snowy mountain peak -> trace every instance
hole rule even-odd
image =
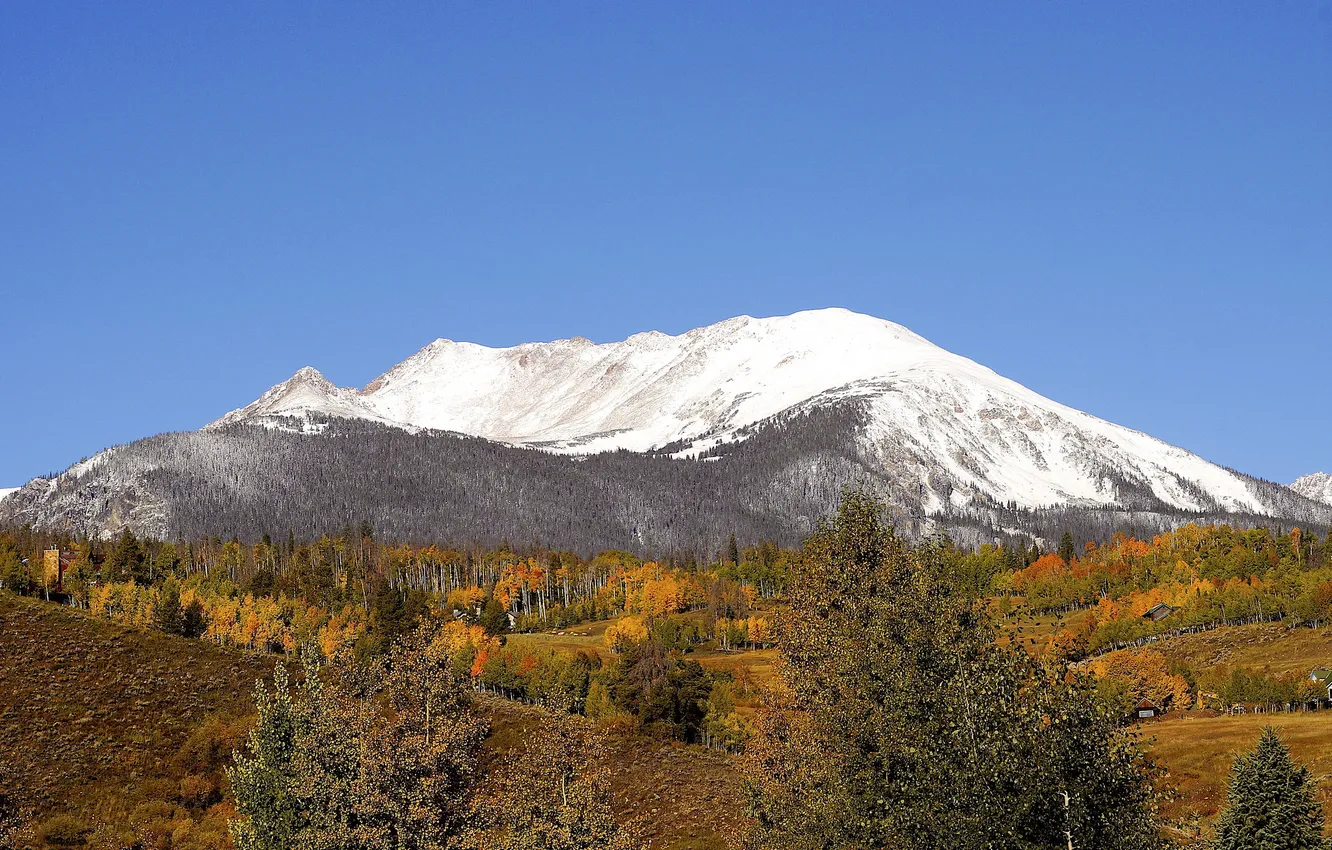
[[[337,388],[312,369],[305,369],[215,425],[249,422],[284,428],[274,417],[320,415],[371,420],[410,429],[436,429],[563,453],[661,449],[688,456],[748,437],[757,425],[813,408],[855,406],[864,421],[858,450],[882,463],[929,511],[991,499],[1031,507],[1061,504],[1102,505],[1158,502],[1184,509],[1269,513],[1271,508],[1246,479],[1151,437],[1058,404],[966,358],[944,350],[899,324],[838,307],[767,318],[740,316],[675,335],[647,330],[617,342],[596,344],[580,337],[499,348],[441,339],[431,343],[360,390]]]
[[[307,418],[311,414],[345,418],[382,420],[364,403],[356,390],[339,388],[322,375],[317,369],[307,366],[297,371],[292,377],[270,389],[254,402],[219,419],[206,427],[216,428],[242,422],[251,422],[271,425],[281,417]]]
[[[1309,499],[1327,504],[1332,504],[1332,474],[1321,472],[1317,472],[1300,477],[1289,486],[1293,490]]]

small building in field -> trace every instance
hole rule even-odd
[[[1139,700],[1134,709],[1133,716],[1133,720],[1157,719],[1164,713],[1163,709],[1151,700],[1146,698]]]
[[[1175,609],[1164,603],[1159,603],[1142,614],[1143,618],[1155,621],[1161,620],[1173,613]]]
[[[1322,693],[1320,697],[1332,702],[1332,669],[1324,668],[1316,668],[1310,672],[1310,680],[1319,684]]]

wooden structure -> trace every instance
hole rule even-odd
[[[1151,620],[1155,622],[1163,619],[1173,613],[1175,609],[1164,603],[1159,603],[1142,614],[1143,618]]]
[[[1139,720],[1156,719],[1160,717],[1164,712],[1159,706],[1149,699],[1143,697],[1135,706],[1132,719]]]
[[[43,550],[43,561],[42,584],[48,593],[62,591],[64,575],[76,558],[76,553],[65,551],[57,548]]]

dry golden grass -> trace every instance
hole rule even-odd
[[[122,820],[140,802],[170,798],[178,785],[167,766],[202,718],[210,714],[243,715],[251,713],[254,679],[269,677],[278,659],[216,648],[207,643],[109,624],[70,609],[0,592],[0,728],[1,771],[38,818],[70,811],[89,823],[112,816]],[[671,742],[650,740],[620,730],[610,735],[612,786],[621,817],[642,817],[654,850],[721,850],[741,811],[735,757]],[[494,726],[485,748],[492,759],[518,743],[542,710],[499,700],[488,700]],[[601,643],[606,622],[572,630],[591,634],[517,635],[510,640],[566,649],[591,648]]]
[[[277,660],[219,649],[204,642],[108,624],[67,608],[0,592],[0,738],[0,770],[23,803],[39,818],[58,813],[73,813],[90,822],[118,818],[139,803],[173,799],[179,782],[169,765],[201,720],[212,714],[241,718],[253,712],[252,695],[256,679],[268,678]]]
[[[740,826],[742,807],[738,757],[675,742],[654,740],[609,728],[607,742],[611,785],[619,818],[640,820],[652,850],[724,850]],[[491,759],[518,745],[532,726],[544,718],[545,710],[495,698],[482,699],[490,713],[493,730],[486,749]]]
[[[1297,761],[1307,764],[1320,785],[1319,796],[1326,806],[1332,799],[1332,711],[1285,714],[1210,715],[1202,712],[1188,712],[1169,715],[1164,720],[1138,727],[1148,751],[1159,764],[1168,770],[1167,782],[1176,788],[1176,798],[1164,805],[1163,812],[1169,819],[1180,822],[1211,821],[1223,806],[1229,773],[1235,756],[1254,747],[1264,726],[1274,726]]]
[[[1176,788],[1176,798],[1163,807],[1166,816],[1179,823],[1200,822],[1205,830],[1223,805],[1227,779],[1235,755],[1254,746],[1264,725],[1274,725],[1296,759],[1307,764],[1320,783],[1320,800],[1332,801],[1332,710],[1301,713],[1247,714],[1231,716],[1205,712],[1172,713],[1160,722],[1139,726],[1152,757],[1169,770],[1168,783]],[[1211,669],[1238,666],[1280,674],[1292,671],[1304,673],[1315,667],[1332,666],[1332,631],[1301,628],[1289,629],[1279,623],[1228,627],[1191,635],[1176,636],[1152,643],[1136,651],[1158,651],[1170,660],[1189,665],[1199,674]]]
[[[1227,627],[1197,634],[1179,636],[1149,644],[1149,648],[1162,652],[1169,659],[1185,663],[1200,671],[1212,668],[1237,666],[1268,671],[1277,675],[1291,671],[1305,673],[1316,667],[1332,666],[1332,630],[1303,628],[1289,629],[1281,623]]]
[[[1091,609],[1081,609],[1062,614],[1033,613],[1027,610],[1021,597],[1013,597],[1010,602],[1011,610],[1006,614],[1001,614],[996,599],[989,600],[988,608],[999,627],[999,644],[1004,645],[1017,644],[1030,649],[1042,650],[1054,635],[1065,629],[1077,633],[1091,615]]]
[[[567,629],[548,632],[537,632],[525,634],[511,634],[507,636],[507,644],[512,647],[535,651],[570,652],[594,652],[601,657],[604,664],[614,658],[605,644],[605,630],[617,620],[607,620],[590,623],[578,624]]]
[[[778,653],[776,649],[743,649],[723,651],[713,641],[692,649],[685,657],[698,662],[710,671],[722,671],[731,673],[742,687],[736,707],[743,714],[752,714],[758,707],[759,693],[763,686],[775,676]],[[617,620],[608,620],[595,623],[578,625],[562,631],[509,635],[507,639],[510,646],[531,651],[580,652],[596,652],[604,664],[614,663],[614,656],[604,644],[605,630]]]

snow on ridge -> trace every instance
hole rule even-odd
[[[358,390],[337,387],[313,367],[307,366],[297,371],[291,378],[273,387],[251,404],[227,414],[205,427],[216,428],[240,422],[255,422],[267,424],[272,427],[283,418],[307,419],[311,414],[335,417],[384,421],[364,402]]]
[[[0,488],[0,501],[1,501],[11,494],[23,488],[20,487],[10,487],[8,488]]]
[[[1185,509],[1202,509],[1196,490],[1228,509],[1266,513],[1265,507],[1245,480],[1190,453],[1149,436],[1054,402],[974,361],[942,349],[901,325],[836,307],[767,318],[741,316],[676,335],[647,330],[616,342],[597,344],[580,337],[501,348],[437,339],[360,390],[338,388],[309,366],[255,401],[215,422],[214,427],[239,422],[271,423],[274,417],[319,415],[372,420],[405,428],[449,431],[567,454],[585,454],[618,449],[644,451],[679,442],[693,445],[684,453],[739,438],[741,430],[819,398],[850,394],[866,398],[871,417],[866,439],[881,444],[910,443],[917,454],[971,490],[1031,507],[1062,503],[1114,504],[1117,498],[1107,472],[1144,484],[1161,500]],[[929,471],[921,464],[922,488],[928,490]]]
[[[577,444],[582,452],[622,448],[641,451],[692,437],[723,425],[739,427],[763,420],[833,386],[922,365],[934,358],[961,360],[895,324],[837,308],[766,319],[739,317],[674,336],[646,331],[619,342],[600,344],[569,340],[499,348],[436,341],[374,382],[363,396],[382,417],[427,427],[471,433],[510,443]],[[976,372],[997,378],[991,371],[972,363]]]
[[[1332,504],[1332,473],[1318,472],[1302,476],[1288,486],[1293,490],[1309,499],[1327,504]]]

